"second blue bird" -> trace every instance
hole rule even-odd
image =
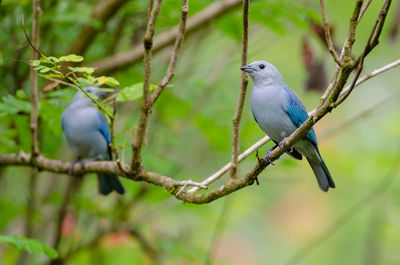
[[[255,84],[251,96],[251,107],[252,113],[256,121],[263,131],[278,145],[282,145],[288,136],[290,136],[308,117],[305,107],[299,98],[285,83],[278,70],[270,63],[263,61],[256,61],[240,68],[249,74]],[[287,153],[293,157],[300,160],[303,154],[309,163],[316,177],[321,190],[326,191],[330,188],[335,188],[335,184],[327,167],[319,152],[316,136],[312,128],[309,133],[302,139],[297,142]],[[274,147],[267,152],[266,158],[270,163],[269,153]]]
[[[79,161],[83,164],[82,158],[92,158],[89,160],[112,160],[112,155],[110,145],[110,134],[108,126],[100,111],[95,107],[93,102],[90,98],[86,96],[79,90],[74,97],[70,105],[64,111],[61,118],[61,125],[69,145],[78,157],[71,166],[71,170],[75,162]],[[105,196],[114,190],[119,194],[123,194],[125,191],[117,176],[110,174],[98,174],[99,188],[99,192]],[[106,93],[99,91],[98,87],[87,87],[83,89],[89,93],[98,96],[99,98],[103,97]]]

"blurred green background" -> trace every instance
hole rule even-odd
[[[115,194],[105,197],[98,195],[95,175],[87,175],[72,196],[63,222],[61,243],[57,248],[64,264],[328,264],[400,264],[400,185],[399,181],[400,135],[399,69],[393,69],[357,87],[345,103],[321,120],[315,127],[321,152],[338,187],[325,194],[319,190],[311,169],[305,161],[296,161],[284,156],[260,175],[261,186],[253,185],[206,205],[183,204],[170,196],[164,189],[143,183],[122,179],[128,192],[122,197]],[[144,168],[178,179],[202,180],[227,163],[231,156],[231,123],[239,93],[240,69],[241,8],[239,6],[185,37],[182,52],[172,81],[153,108],[143,155]],[[321,91],[306,89],[306,80],[325,76],[329,82],[336,66],[311,24],[320,24],[319,1],[253,0],[250,9],[249,61],[267,60],[279,69],[286,82],[301,98],[309,111],[317,106]],[[83,56],[88,63],[125,50],[140,43],[146,23],[147,1],[127,1],[105,25],[90,16],[99,1],[71,1],[50,0],[42,2],[40,49],[45,55],[60,56],[66,54],[84,24],[96,27],[99,32]],[[0,8],[0,153],[29,152],[29,94],[28,63],[30,52],[20,22],[21,15],[25,14],[27,31],[31,28],[31,2],[24,0],[5,1]],[[27,206],[32,199],[28,194],[30,169],[25,167],[0,167],[0,235],[22,235]],[[55,221],[70,177],[47,172],[40,172],[35,193],[33,224],[33,237],[54,248]],[[61,132],[60,116],[75,91],[57,86],[56,91],[41,93],[40,124],[40,147],[43,154],[51,158],[72,161],[74,157]],[[396,31],[400,14],[400,1],[393,1],[379,45],[365,60],[364,74],[399,58],[400,52]],[[117,105],[116,139],[122,160],[129,161],[131,136],[137,124],[139,113],[139,101],[129,101]],[[327,1],[328,18],[334,29],[334,39],[340,48],[346,35],[354,1]],[[265,135],[252,118],[247,97],[240,132],[240,150],[243,151]],[[373,1],[358,29],[354,52],[357,56],[362,50],[383,1]],[[179,23],[180,1],[164,0],[155,34],[168,30]],[[118,79],[123,88],[143,81],[143,63],[139,62],[109,74]],[[165,74],[171,50],[168,46],[154,54],[152,82],[157,84]],[[20,252],[4,244],[0,244],[0,264],[17,264]],[[189,1],[189,17],[211,4],[211,0]],[[245,174],[257,162],[254,154],[240,164],[239,175]],[[29,255],[25,264],[47,264],[50,260],[44,255]],[[312,75],[307,65],[308,56],[313,55],[312,63],[319,63],[317,74]],[[114,44],[118,27],[121,31],[118,42]],[[41,89],[48,83],[43,79],[39,79]],[[270,143],[259,150],[263,155]],[[223,184],[225,177],[210,188]]]

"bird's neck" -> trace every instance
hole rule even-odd
[[[286,85],[283,80],[282,78],[272,77],[266,77],[268,78],[256,79],[254,81],[254,85],[257,87],[271,87],[269,86],[278,87],[286,87]]]

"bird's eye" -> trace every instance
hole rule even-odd
[[[260,64],[259,67],[260,69],[264,69],[265,67],[265,65],[264,64]]]

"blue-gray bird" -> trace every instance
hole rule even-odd
[[[252,63],[244,66],[240,68],[249,74],[253,81],[254,87],[251,96],[251,108],[253,116],[260,127],[276,144],[282,147],[286,138],[292,134],[308,117],[305,107],[297,95],[289,88],[288,88],[278,70],[270,63],[263,61],[256,61]],[[317,179],[320,188],[324,191],[328,191],[329,188],[335,188],[335,184],[328,169],[319,152],[315,133],[313,129],[302,139],[297,142],[287,153],[297,159],[301,160],[303,155],[306,157]],[[277,146],[275,146],[267,152],[266,158],[269,163],[271,163],[269,155],[271,150]]]
[[[110,134],[108,126],[100,111],[96,107],[90,98],[87,97],[79,90],[74,97],[71,103],[64,111],[61,118],[61,125],[69,145],[78,157],[71,165],[70,172],[71,172],[74,164],[79,161],[83,166],[82,158],[91,158],[88,160],[112,160],[112,155],[110,145]],[[118,193],[122,195],[125,191],[117,176],[110,174],[98,174],[99,188],[99,192],[105,196],[114,190]],[[100,91],[97,87],[85,87],[85,91],[101,98],[106,94]]]

